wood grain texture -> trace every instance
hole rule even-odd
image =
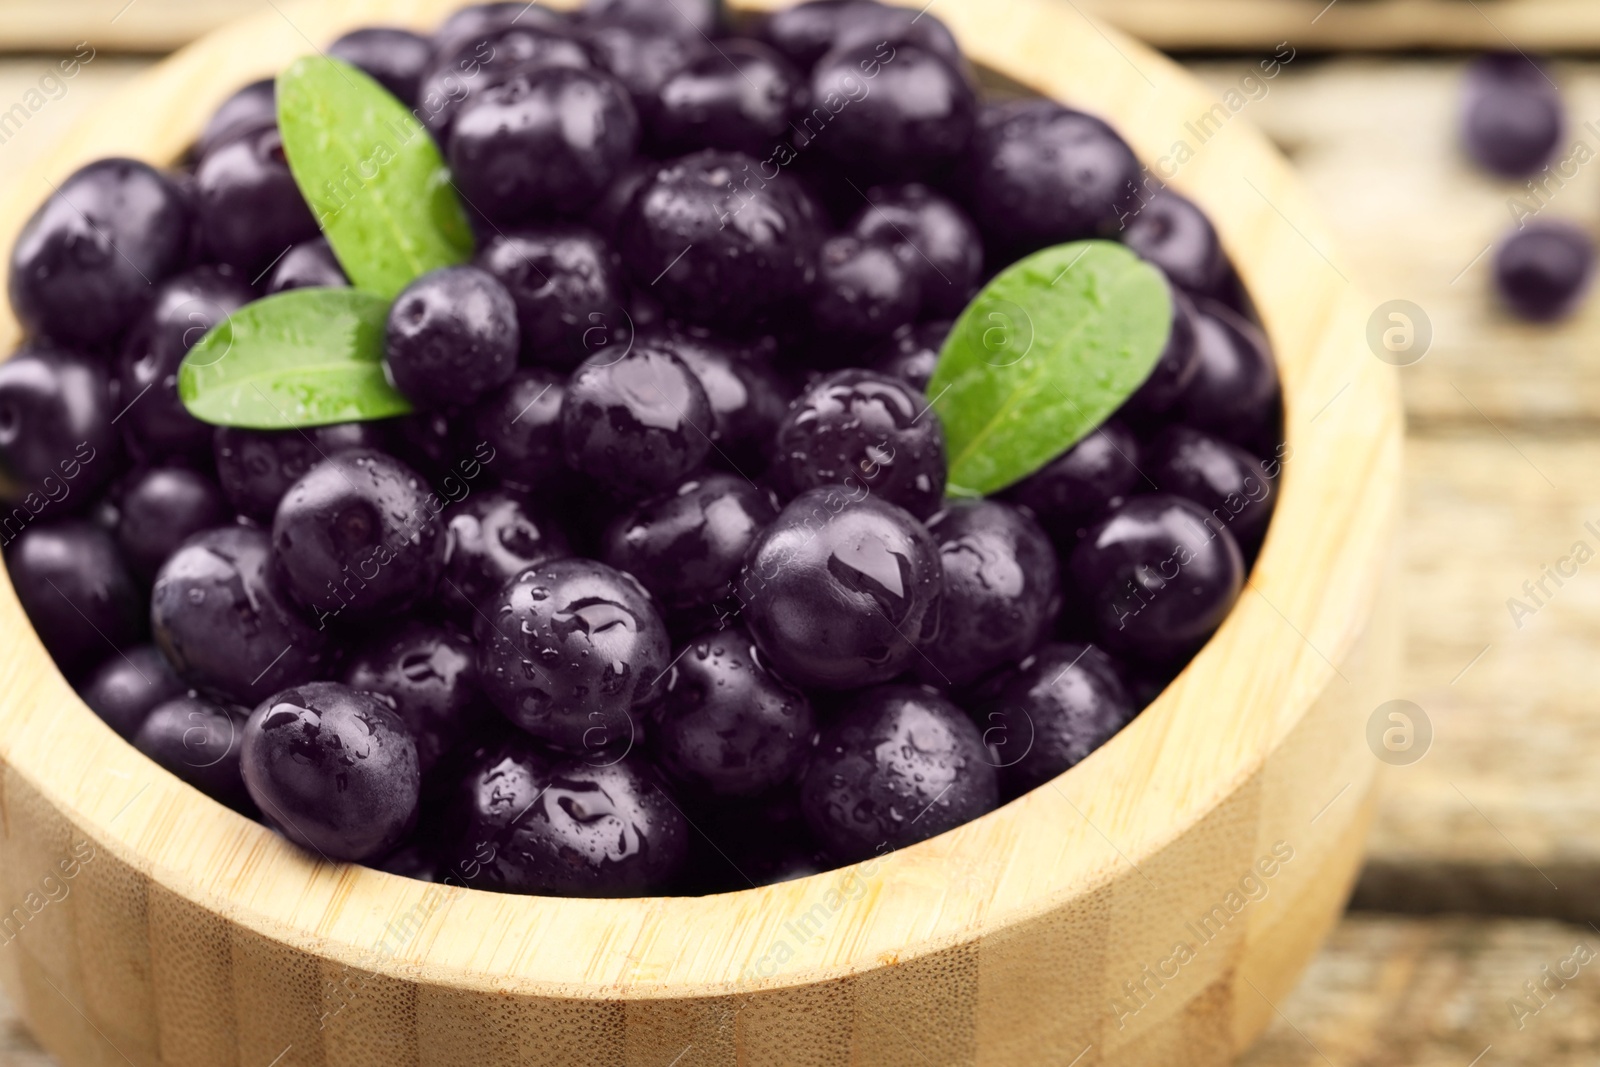
[[[1600,48],[1600,10],[1587,0],[1328,0],[1073,0],[1072,6],[1159,48],[1179,51],[1268,49],[1286,39],[1302,49],[1323,51],[1504,48],[1509,38],[1528,50],[1570,51]],[[105,50],[164,52],[178,48],[234,19],[270,7],[266,0],[74,0],[69,4],[40,0],[11,0],[4,6],[5,26],[0,49],[17,52],[62,50],[86,40]]]
[[[7,586],[0,586],[0,629],[16,637],[0,668],[0,901],[43,901],[0,957],[0,976],[43,1043],[65,1063],[204,1064],[801,1064],[1224,1063],[1260,1029],[1336,916],[1357,867],[1378,765],[1362,739],[1367,715],[1388,693],[1398,647],[1394,612],[1379,610],[1397,510],[1401,425],[1393,373],[1364,348],[1366,301],[1321,258],[1330,238],[1282,159],[1243,121],[1208,139],[1174,182],[1212,214],[1260,304],[1284,374],[1291,455],[1273,528],[1249,589],[1216,638],[1135,724],[1058,781],[961,829],[864,865],[783,885],[709,898],[593,901],[521,898],[425,885],[366,870],[317,864],[262,828],[226,812],[147,763],[85,710],[46,662]],[[174,57],[71,133],[0,205],[0,243],[5,243],[48,185],[85,160],[117,151],[170,160],[230,89],[381,10],[385,21],[432,23],[446,2],[351,0],[257,17]],[[1111,118],[1145,157],[1161,154],[1212,101],[1177,68],[1114,34],[1089,31],[1047,0],[1016,0],[1001,20],[979,0],[944,0],[941,11],[976,60]],[[1166,970],[1177,941],[1192,942],[1192,958],[1163,980],[1144,969]],[[59,901],[37,896],[47,875],[69,888]],[[76,847],[81,854],[70,882],[53,873]],[[0,320],[0,345],[13,343],[15,324]]]
[[[1600,954],[1600,936],[1586,925],[1548,921],[1454,917],[1421,919],[1353,914],[1344,921],[1311,966],[1303,984],[1280,1004],[1282,1015],[1237,1067],[1491,1067],[1513,1063],[1546,1067],[1590,1067],[1600,1049],[1600,955],[1583,964],[1584,952]]]
[[[1422,761],[1393,772],[1358,899],[1366,906],[1411,910],[1451,910],[1551,915],[1600,921],[1600,787],[1592,764],[1600,739],[1593,699],[1600,677],[1593,641],[1600,628],[1600,587],[1586,568],[1559,586],[1546,579],[1551,596],[1518,628],[1506,605],[1581,540],[1600,550],[1600,540],[1585,525],[1600,518],[1595,506],[1600,447],[1593,439],[1518,437],[1516,450],[1497,435],[1457,431],[1409,440],[1407,570],[1403,600],[1410,639],[1400,694],[1419,703],[1434,724],[1433,747]],[[1529,469],[1527,456],[1551,481]]]
[[[1522,49],[1548,51],[1590,50],[1600,46],[1600,8],[1587,0],[1073,0],[1074,5],[1153,45],[1168,50],[1269,50],[1282,40],[1309,51],[1440,50],[1507,49],[1512,41]]]
[[[47,0],[8,0],[3,6],[4,28],[0,35],[0,49],[13,52],[53,52],[71,49],[77,42],[87,42],[105,52],[169,52],[238,18],[270,7],[267,0],[76,0],[68,5]]]

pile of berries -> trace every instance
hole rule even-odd
[[[175,388],[179,363],[206,329],[263,294],[347,282],[286,164],[270,82],[248,85],[224,104],[176,170],[103,159],[61,183],[13,248],[9,297],[30,338],[0,369],[0,462],[6,478],[5,559],[18,595],[58,666],[110,726],[171,772],[323,857],[503,891],[593,896],[720,891],[794,877],[904,846],[968,821],[1076,764],[1129,722],[1203,644],[1232,607],[1270,519],[1283,450],[1277,370],[1209,222],[1192,203],[1146,183],[1131,149],[1101,120],[1044,99],[987,100],[937,17],[860,0],[809,2],[735,30],[711,0],[599,0],[572,17],[520,2],[463,8],[428,38],[388,27],[355,31],[330,46],[413,108],[441,148],[477,233],[472,263],[422,275],[395,299],[387,322],[387,375],[418,410],[403,418],[272,432],[206,425],[188,413]],[[1121,240],[1165,273],[1174,291],[1170,339],[1153,373],[1115,416],[1032,475],[991,499],[948,499],[942,426],[924,391],[952,319],[996,270],[1039,247],[1096,236]]]

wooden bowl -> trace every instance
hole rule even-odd
[[[1259,306],[1282,368],[1290,449],[1276,517],[1248,588],[1220,631],[1173,684],[1109,744],[1052,783],[964,827],[874,861],[793,882],[711,897],[595,900],[518,897],[426,884],[357,867],[324,865],[159,770],[94,717],[52,666],[6,581],[0,579],[0,694],[0,975],[38,1038],[66,1064],[280,1067],[305,1064],[640,1065],[1222,1064],[1252,1040],[1337,916],[1357,867],[1378,763],[1364,741],[1366,717],[1385,699],[1397,648],[1392,614],[1380,610],[1397,511],[1402,426],[1395,379],[1364,343],[1369,306],[1338,270],[1327,230],[1278,153],[1170,62],[1052,0],[940,0],[938,10],[975,62],[1110,120],[1172,184],[1207,209]],[[342,0],[322,5],[281,3],[177,53],[80,125],[0,203],[0,245],[7,249],[26,215],[78,164],[110,154],[174,161],[229,91],[363,22],[432,26],[457,0]],[[15,344],[17,325],[0,311],[0,342]]]

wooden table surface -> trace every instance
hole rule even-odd
[[[1407,624],[1407,669],[1393,697],[1416,701],[1433,725],[1433,744],[1421,761],[1392,770],[1353,910],[1243,1065],[1250,1067],[1540,1064],[1546,1067],[1595,1063],[1599,1050],[1600,894],[1600,715],[1592,709],[1600,689],[1600,561],[1565,580],[1518,628],[1506,604],[1581,540],[1600,550],[1600,497],[1600,294],[1571,323],[1535,329],[1509,321],[1489,300],[1486,248],[1512,225],[1511,201],[1520,187],[1487,180],[1461,162],[1452,137],[1460,59],[1312,58],[1298,57],[1243,110],[1290,153],[1344,236],[1341,248],[1308,250],[1307,270],[1335,270],[1361,283],[1374,304],[1404,298],[1420,306],[1432,324],[1434,343],[1424,359],[1402,371],[1409,415],[1407,520],[1400,597]],[[101,54],[0,143],[0,182],[49,141],[53,130],[102,99],[148,61]],[[1556,66],[1573,116],[1572,138],[1600,154],[1600,63],[1568,62]],[[1546,196],[1546,214],[1600,224],[1600,162],[1582,165]],[[0,59],[0,114],[38,87],[52,60],[41,56]],[[50,1064],[0,1001],[0,1067],[43,1067]],[[1254,70],[1256,56],[1195,63],[1196,71],[1221,92]],[[1577,954],[1594,956],[1569,981],[1530,1001],[1525,986]]]
[[[1417,702],[1433,725],[1433,744],[1421,761],[1391,770],[1359,887],[1352,912],[1246,1062],[1252,1067],[1309,1064],[1593,1064],[1600,1049],[1600,979],[1587,964],[1565,985],[1530,1002],[1525,986],[1575,954],[1600,953],[1600,789],[1591,761],[1599,751],[1600,583],[1584,569],[1535,601],[1523,590],[1581,541],[1600,549],[1586,522],[1600,523],[1600,301],[1591,299],[1574,319],[1556,327],[1530,327],[1506,317],[1490,298],[1487,248],[1512,229],[1517,204],[1596,229],[1600,214],[1600,167],[1577,166],[1537,198],[1520,184],[1489,180],[1461,160],[1454,131],[1461,59],[1309,58],[1291,65],[1245,113],[1289,152],[1342,235],[1341,248],[1319,250],[1380,303],[1403,298],[1424,309],[1434,340],[1425,358],[1402,371],[1409,423],[1402,601],[1406,621],[1406,669],[1394,697]],[[1556,67],[1572,117],[1571,141],[1599,149],[1600,64],[1575,62]],[[1211,60],[1197,68],[1219,91],[1239,84],[1249,63]],[[1511,597],[1538,609],[1513,619]]]
[[[1305,50],[1328,51],[1501,48],[1510,40],[1525,48],[1554,52],[1600,49],[1600,5],[1585,0],[1204,0],[1071,0],[1081,13],[1100,18],[1164,49],[1267,50],[1284,39]],[[12,52],[55,49],[86,39],[106,51],[165,52],[235,18],[270,5],[268,0],[7,0],[0,7],[6,16],[0,47]]]

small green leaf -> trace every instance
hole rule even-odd
[[[1163,276],[1123,246],[1107,241],[1084,241],[1052,247],[1026,257],[994,278],[962,312],[947,338],[927,391],[944,426],[949,467],[948,490],[952,495],[988,495],[1024,478],[1092,431],[1143,383],[1159,358],[1170,332],[1171,296]]]
[[[462,263],[471,255],[472,241],[468,223],[436,144],[413,114],[375,80],[347,63],[322,57],[299,58],[278,75],[276,92],[279,124],[291,173],[352,284],[391,299],[414,278],[436,268]]]
[[[413,409],[386,379],[382,363],[388,300],[358,289],[294,289],[249,303],[208,331],[187,354],[178,372],[178,391],[183,404],[198,419],[213,424],[258,429],[285,429],[383,418],[407,413]]]

